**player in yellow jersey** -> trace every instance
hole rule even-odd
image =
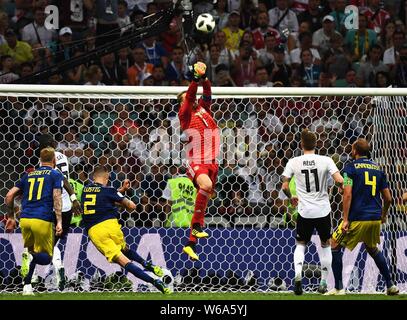
[[[170,294],[171,290],[159,279],[154,279],[130,261],[134,260],[139,263],[147,270],[152,272],[159,277],[163,277],[163,271],[159,266],[155,266],[141,258],[135,251],[130,249],[126,244],[120,224],[118,222],[118,211],[116,205],[120,205],[132,212],[137,206],[130,200],[125,197],[116,189],[107,185],[109,180],[109,173],[106,167],[102,166],[97,166],[93,173],[93,180],[94,182],[84,187],[81,201],[83,208],[83,222],[90,239],[95,246],[106,258],[110,262],[114,262],[135,276],[153,285],[164,294]],[[130,184],[128,180],[126,182],[121,189],[123,193],[129,188]]]

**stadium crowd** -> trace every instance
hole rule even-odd
[[[397,0],[382,1],[378,0],[220,0],[214,5],[211,0],[194,0],[193,4],[194,14],[210,12],[217,22],[211,41],[199,46],[197,57],[208,64],[208,76],[215,86],[232,86],[383,87],[391,85],[404,88],[407,83],[407,46],[405,36],[405,1]],[[131,32],[131,28],[150,21],[142,18],[172,5],[170,0],[110,0],[70,0],[66,1],[48,0],[1,0],[0,5],[0,44],[1,66],[0,83],[8,83],[82,54]],[[175,18],[168,31],[122,49],[41,81],[46,84],[129,85],[186,85],[187,54],[180,28],[182,18]],[[44,7],[52,4],[59,8],[59,30],[46,28]],[[359,30],[349,29],[345,9],[348,4],[359,7]]]
[[[202,58],[208,65],[208,76],[215,86],[387,86],[391,84],[401,87],[407,86],[407,49],[404,30],[404,2],[395,0],[382,2],[375,0],[349,2],[360,7],[359,30],[346,30],[344,26],[346,1],[297,0],[293,1],[218,0],[216,6],[210,1],[194,1],[194,13],[211,12],[218,21],[212,44],[203,47]],[[68,156],[72,169],[72,178],[83,183],[89,181],[90,168],[97,163],[109,165],[112,170],[111,179],[116,188],[125,177],[132,181],[132,199],[139,205],[130,218],[135,225],[151,226],[156,220],[162,225],[171,209],[164,194],[168,179],[181,173],[180,156],[171,154],[172,147],[162,137],[174,137],[179,127],[176,101],[139,99],[124,100],[43,98],[19,98],[10,96],[1,99],[0,115],[6,132],[0,142],[5,153],[4,174],[14,172],[19,174],[38,163],[38,135],[49,131],[59,142],[58,149]],[[214,99],[212,108],[225,140],[240,128],[257,130],[256,162],[250,169],[243,160],[248,141],[237,154],[236,163],[221,166],[217,194],[209,208],[210,214],[228,216],[231,225],[238,216],[267,216],[268,222],[279,221],[287,209],[281,193],[281,174],[288,159],[300,153],[299,133],[305,126],[318,133],[318,153],[332,156],[340,169],[349,158],[351,143],[361,135],[370,138],[372,126],[372,106],[370,98],[345,99],[340,97],[294,98],[266,99]],[[143,17],[168,5],[169,1],[111,1],[111,7],[100,7],[105,1],[56,1],[46,0],[12,1],[2,0],[0,8],[0,50],[2,66],[1,84],[9,82],[93,49],[105,32],[119,28],[126,33],[129,22],[140,23]],[[129,47],[45,80],[49,84],[124,85],[186,85],[186,56],[177,24],[171,24],[170,30],[159,37],[151,37]],[[47,30],[44,26],[44,6],[51,3],[60,6],[60,31]],[[165,164],[151,162],[153,152],[159,152]],[[334,201],[333,213],[340,217],[339,201]],[[105,20],[108,9],[113,11],[114,20]],[[18,178],[10,175],[2,180],[12,183]],[[73,15],[63,14],[72,9],[76,10]],[[129,220],[126,212],[121,218]]]

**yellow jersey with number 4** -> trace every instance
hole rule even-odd
[[[381,219],[382,203],[380,192],[384,189],[388,188],[388,182],[385,174],[377,164],[365,157],[362,157],[346,165],[344,169],[344,185],[352,186],[352,198],[349,216],[349,221],[372,221]]]

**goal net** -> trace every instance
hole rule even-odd
[[[6,193],[26,170],[37,165],[38,135],[47,132],[53,134],[58,143],[57,149],[69,157],[71,182],[86,184],[95,164],[107,164],[111,170],[110,181],[117,189],[125,178],[130,179],[132,188],[125,194],[138,205],[134,212],[120,211],[120,219],[127,243],[143,257],[166,269],[165,281],[177,291],[292,291],[294,274],[293,261],[296,210],[290,207],[281,191],[281,175],[288,159],[300,155],[299,133],[306,127],[318,133],[317,154],[331,156],[340,170],[351,158],[351,144],[360,136],[372,141],[372,158],[386,170],[395,202],[390,211],[389,221],[382,227],[382,248],[391,266],[392,277],[402,291],[407,293],[407,236],[406,209],[400,201],[402,192],[407,190],[407,121],[406,92],[398,89],[360,89],[317,88],[312,90],[304,88],[213,88],[212,112],[221,130],[220,170],[215,194],[210,201],[205,218],[206,229],[211,237],[200,241],[197,250],[201,261],[191,262],[181,250],[188,238],[188,214],[181,219],[177,213],[191,206],[190,194],[174,198],[169,181],[185,175],[183,162],[186,142],[178,121],[176,95],[186,88],[174,87],[146,87],[34,86],[0,86],[0,114],[2,134],[0,138],[1,170],[0,200],[3,205]],[[107,290],[154,291],[152,287],[124,272],[116,264],[109,264],[88,239],[79,223],[72,224],[68,237],[59,243],[67,280],[66,290],[99,291]],[[383,292],[386,286],[373,261],[360,243],[352,252],[344,251],[344,285],[352,292]],[[4,233],[4,219],[0,224],[0,292],[17,292],[22,290],[22,280],[19,272],[23,247],[21,232]],[[316,292],[321,274],[319,258],[320,240],[315,233],[307,248],[303,273],[304,288],[308,292]],[[55,269],[48,266],[37,266],[36,291],[56,291]],[[333,228],[337,226],[341,217],[341,195],[331,182],[330,189]],[[332,273],[327,284],[330,289],[333,285]],[[185,207],[175,206],[183,200]]]

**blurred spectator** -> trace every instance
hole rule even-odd
[[[332,16],[328,15],[323,18],[322,23],[322,28],[314,32],[312,40],[312,46],[317,49],[318,49],[321,56],[323,56],[330,48],[330,40],[334,34],[340,35],[340,33],[336,31],[335,32],[334,19]]]
[[[301,62],[301,52],[305,50],[310,50],[312,54],[313,63],[318,64],[320,63],[321,58],[317,49],[313,48],[312,47],[312,35],[310,32],[307,32],[299,34],[300,47],[292,50],[290,53],[291,64],[293,68],[296,68]]]
[[[154,77],[149,73],[145,73],[142,80],[140,85],[143,86],[154,86]]]
[[[87,9],[90,10],[95,10],[96,14],[95,15],[97,21],[96,28],[96,47],[102,46],[108,43],[116,41],[120,35],[120,28],[118,22],[118,0],[89,0],[84,2]]]
[[[133,63],[133,59],[130,54],[129,49],[130,48],[127,47],[119,49],[117,56],[118,62],[117,60],[117,64],[126,70],[127,70],[131,67],[134,62]]]
[[[310,32],[314,33],[316,31],[322,28],[322,23],[321,25],[323,14],[324,14],[322,10],[320,10],[320,5],[321,1],[319,0],[308,0],[308,9],[304,11],[298,15],[298,20],[299,24],[300,24],[305,21],[309,23],[310,27]]]
[[[378,34],[380,39],[380,42],[381,44],[384,49],[387,49],[393,46],[393,35],[396,30],[396,25],[394,21],[392,20],[388,20],[384,28],[380,34]],[[397,29],[397,31],[402,31],[399,29]]]
[[[96,65],[91,65],[87,70],[85,74],[85,76],[87,81],[85,84],[85,85],[89,85],[104,86],[105,84],[101,82],[103,78],[103,74],[100,67]]]
[[[196,3],[193,6],[194,15],[197,17],[199,15],[205,13],[209,13],[214,10],[213,2],[210,0],[202,0],[198,1],[192,1]]]
[[[234,73],[232,76],[237,86],[243,86],[255,81],[256,59],[255,54],[252,48],[246,46],[243,40],[240,45],[239,55],[236,59],[234,63],[235,67]]]
[[[388,87],[391,85],[391,81],[388,73],[386,72],[380,71],[376,73],[375,83],[377,87],[387,88]]]
[[[247,84],[246,86],[251,87],[272,87],[273,85],[273,83],[269,81],[269,75],[266,68],[264,67],[257,67],[255,74],[255,81],[256,82]]]
[[[268,66],[272,64],[274,61],[274,53],[273,55],[274,50],[278,45],[276,38],[273,34],[269,33],[268,32],[265,36],[265,48],[259,50],[259,58],[261,62],[264,66]]]
[[[57,149],[61,151],[65,155],[67,156],[71,165],[74,165],[80,163],[84,164],[82,158],[84,154],[84,149],[86,148],[86,144],[82,141],[80,141],[78,132],[78,128],[75,126],[71,126],[68,132],[64,134],[62,141],[58,143]]]
[[[32,63],[28,62],[27,62],[20,64],[20,74],[21,78],[23,78],[32,74],[34,70],[33,67]]]
[[[394,77],[396,86],[399,87],[407,87],[407,46],[405,43],[400,50],[399,54],[399,58],[397,62],[396,63],[394,70],[395,75]]]
[[[166,77],[169,81],[173,80],[177,80],[179,81],[183,80],[187,71],[187,67],[184,62],[184,51],[182,47],[175,47],[172,53],[172,58],[166,70]]]
[[[31,45],[38,43],[45,47],[49,47],[51,42],[55,40],[56,36],[55,31],[47,28],[44,25],[45,20],[46,16],[43,8],[36,8],[34,11],[34,21],[26,26],[22,29],[22,40],[26,42]]]
[[[220,63],[225,64],[225,65],[230,67],[235,57],[235,52],[233,52],[226,47],[226,36],[224,32],[220,31],[215,34],[214,43],[218,45],[220,51],[220,55],[219,59]]]
[[[270,79],[273,83],[277,82],[281,82],[285,87],[290,87],[290,79],[292,72],[291,67],[285,63],[285,50],[283,44],[274,48],[274,62],[268,67],[269,69]]]
[[[143,48],[144,47],[146,54],[147,58],[147,62],[154,65],[155,66],[159,65],[163,65],[165,69],[166,68],[168,64],[169,59],[168,58],[168,54],[165,50],[161,44],[157,43],[156,38],[155,36],[154,36],[146,38],[142,43]]]
[[[310,87],[317,87],[321,71],[319,66],[314,64],[313,61],[313,57],[312,52],[310,49],[306,49],[301,51],[301,64],[299,67],[296,71],[299,77],[303,79],[305,86]]]
[[[32,47],[33,59],[34,71],[40,71],[53,65],[53,56],[50,50],[47,48],[42,47],[40,44],[34,44]]]
[[[356,71],[352,69],[348,69],[350,70],[346,71],[345,82],[346,80],[346,87],[350,87],[351,88],[356,87]]]
[[[369,5],[365,11],[362,12],[366,16],[368,21],[369,21],[368,26],[369,29],[373,29],[379,35],[384,28],[387,21],[390,20],[390,16],[388,12],[382,9],[381,10],[380,4],[381,0],[370,0],[368,1]]]
[[[127,71],[128,84],[131,85],[139,85],[144,78],[144,74],[148,73],[152,74],[154,66],[150,63],[146,63],[146,58],[145,49],[142,47],[137,47],[133,49],[133,54],[134,64]]]
[[[140,126],[137,131],[132,137],[129,144],[129,150],[134,156],[138,158],[140,162],[144,165],[147,161],[149,158],[149,153],[148,144],[149,140],[148,131],[144,126]]]
[[[359,14],[359,30],[349,30],[346,35],[345,44],[352,56],[352,61],[360,61],[369,51],[371,47],[377,43],[377,37],[376,33],[372,30],[367,28],[367,18],[363,14]]]
[[[229,68],[225,65],[223,64],[219,64],[215,69],[215,80],[214,82],[216,86],[225,87],[235,87],[236,85],[231,76],[229,72]]]
[[[288,0],[276,0],[276,7],[268,11],[269,18],[270,24],[273,28],[278,29],[281,33],[292,32],[298,32],[299,27],[297,17],[295,13],[291,10],[289,8],[288,4]]]
[[[128,14],[128,5],[126,1],[124,0],[119,0],[118,3],[118,17],[117,21],[119,26],[121,30],[121,35],[122,35],[128,31],[130,31],[132,28],[130,16]]]
[[[278,30],[273,28],[269,25],[269,18],[267,13],[266,12],[262,12],[258,14],[257,18],[257,22],[258,28],[254,29],[253,31],[254,45],[255,49],[259,50],[260,49],[265,48],[265,36],[268,34],[273,34],[278,44],[280,41],[280,35]]]
[[[346,33],[346,28],[344,24],[347,16],[344,11],[346,6],[347,2],[346,0],[335,0],[333,1],[334,5],[334,11],[330,12],[329,15],[333,16],[335,20],[335,30],[339,32],[343,35]],[[360,20],[359,23],[360,25]]]
[[[376,77],[376,73],[380,71],[387,72],[389,71],[389,68],[380,60],[382,55],[382,48],[378,45],[373,45],[369,51],[368,58],[366,62],[361,64],[359,69],[357,73],[356,82],[359,87],[375,87],[376,85],[375,81]]]
[[[0,61],[1,66],[0,77],[0,84],[5,84],[10,83],[20,78],[19,77],[19,76],[12,71],[14,63],[13,58],[9,55],[2,55]]]
[[[385,50],[383,58],[383,63],[389,67],[390,69],[394,68],[396,62],[399,58],[399,53],[401,48],[406,41],[404,32],[396,30],[393,34],[393,46]]]
[[[240,28],[244,30],[252,30],[257,27],[257,22],[256,24],[257,18],[257,0],[241,0],[239,10],[241,14]]]
[[[165,69],[160,65],[154,67],[152,75],[154,81],[154,85],[157,86],[165,86],[169,85],[169,84],[165,77]]]
[[[243,36],[244,31],[243,30],[239,28],[240,20],[240,11],[236,10],[230,13],[227,27],[221,30],[225,33],[226,39],[225,47],[232,51],[236,51],[239,49],[239,45]]]
[[[9,28],[9,20],[6,12],[0,11],[0,45],[6,44],[5,33]]]
[[[323,58],[323,69],[328,72],[335,75],[337,79],[344,79],[348,70],[350,66],[350,57],[345,54],[343,47],[343,38],[341,34],[337,33],[332,36],[330,40],[330,44],[329,49],[325,54]]]
[[[77,85],[82,84],[85,82],[85,78],[86,68],[84,64],[80,64],[82,65],[77,66],[72,69],[68,70],[65,74],[64,79],[64,84],[68,84]],[[84,52],[76,51],[74,55],[74,57],[80,56]]]
[[[226,27],[228,22],[229,16],[227,5],[227,0],[218,0],[215,4],[214,9],[212,12],[212,14],[217,22],[215,32],[219,31]]]
[[[216,67],[220,64],[220,52],[219,47],[215,44],[213,44],[209,46],[209,58],[206,62],[207,68],[207,75],[208,79],[212,82],[215,80],[216,76],[216,71],[215,73]]]
[[[146,14],[146,12],[135,8],[131,13],[130,16],[131,22],[133,22],[135,28],[139,28],[143,26],[144,24],[144,18]]]
[[[58,5],[60,16],[59,24],[63,26],[69,27],[73,32],[75,39],[83,39],[87,30],[91,27],[90,24],[91,13],[86,7],[86,3],[90,1],[87,0],[83,1],[77,0],[54,0],[54,4]]]
[[[182,24],[182,17],[175,17],[169,26],[169,30],[161,34],[160,37],[164,48],[168,54],[171,54],[174,47],[178,46],[181,43],[182,39],[182,35],[180,27]]]
[[[75,52],[79,51],[79,47],[78,49],[74,44],[72,38],[72,30],[68,27],[64,27],[60,29],[59,34],[59,39],[57,43],[57,45],[55,49],[55,57],[56,63],[60,63],[64,61],[68,60],[74,56]]]
[[[5,33],[5,38],[7,43],[0,45],[0,55],[10,55],[14,60],[16,64],[20,64],[24,62],[33,61],[33,56],[31,46],[27,43],[23,41],[18,41],[15,33],[12,29],[8,29]]]
[[[287,39],[287,48],[290,53],[293,49],[294,49],[300,46],[299,37],[299,36],[301,33],[310,32],[310,26],[308,22],[306,21],[304,21],[299,24],[299,31],[297,32],[290,33]]]
[[[258,51],[254,46],[254,39],[252,31],[246,30],[243,35],[242,38],[242,42],[244,42],[247,47],[252,49],[258,58]]]
[[[318,85],[320,87],[334,87],[335,85],[336,77],[337,76],[327,72],[321,72],[320,75]]]
[[[127,85],[127,80],[126,71],[119,65],[115,61],[115,53],[110,53],[101,57],[101,62],[100,66],[102,70],[103,75],[102,82],[107,85]]]

